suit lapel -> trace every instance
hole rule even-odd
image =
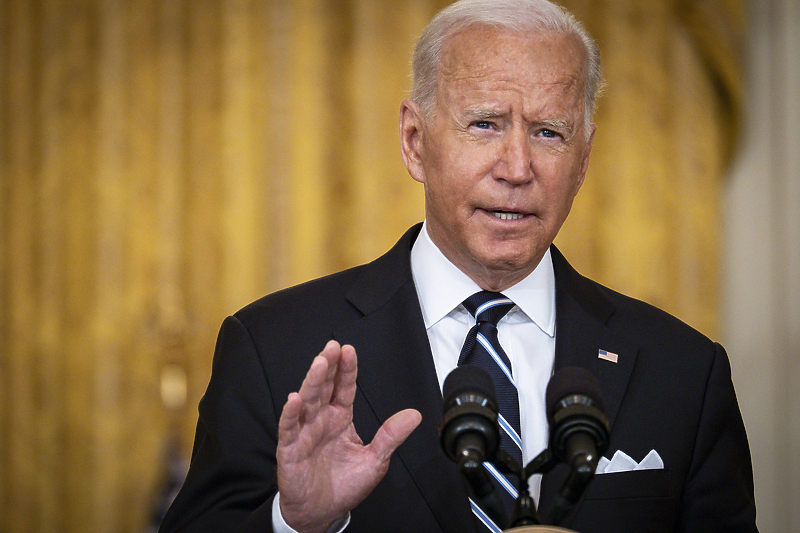
[[[359,370],[358,388],[380,424],[401,409],[415,408],[423,415],[421,424],[397,451],[397,457],[409,473],[444,531],[453,532],[474,532],[474,520],[468,506],[464,481],[439,446],[438,429],[442,414],[442,398],[426,332],[410,270],[410,249],[420,227],[415,225],[389,253],[374,262],[348,294],[348,299],[364,313],[364,317],[336,331],[334,336],[341,342],[357,346]]]
[[[623,398],[636,358],[639,346],[625,338],[624,333],[610,329],[608,323],[615,311],[614,305],[601,293],[598,285],[581,276],[569,265],[561,254],[553,246],[553,258],[556,275],[556,339],[555,370],[570,366],[578,366],[586,368],[598,379],[605,404],[605,413],[612,427]],[[616,355],[616,363],[600,357],[600,349]]]
[[[616,332],[609,328],[608,324],[615,310],[613,306],[600,290],[598,285],[579,275],[568,263],[556,248],[552,246],[552,251],[556,282],[556,339],[555,370],[570,366],[579,366],[587,369],[598,379],[604,402],[606,415],[613,435],[613,425],[624,396],[636,359],[638,346],[625,338],[623,332]],[[553,499],[566,477],[565,469],[558,469],[542,479],[540,506],[544,517],[552,505]],[[617,362],[612,362],[599,357],[600,349],[617,355]]]

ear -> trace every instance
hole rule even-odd
[[[576,186],[575,195],[579,191],[585,179],[585,176],[588,169],[589,162],[591,151],[592,151],[593,141],[596,129],[596,124],[592,123],[590,126],[590,133],[585,145],[583,157]]]
[[[419,105],[415,102],[405,98],[401,104],[399,125],[400,129],[401,151],[402,157],[407,170],[413,179],[421,183],[425,182],[424,168],[422,162],[422,145],[423,127],[424,123]]]

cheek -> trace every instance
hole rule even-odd
[[[426,206],[437,218],[443,221],[449,221],[450,224],[455,223],[460,217],[458,214],[465,204],[462,192],[458,190],[456,184],[446,181],[438,182],[434,180],[433,182],[429,181],[426,185],[425,193],[426,199]]]
[[[554,205],[557,206],[559,211],[568,211],[570,208],[578,191],[577,180],[570,178],[570,180],[562,183],[560,188],[556,191],[554,191],[553,199],[552,200]]]
[[[565,181],[562,194],[565,200],[571,203],[575,196],[576,196],[579,189],[579,185],[580,181],[576,176],[572,175]]]
[[[548,168],[542,170],[540,176],[545,183],[544,187],[547,192],[550,201],[558,204],[569,203],[573,200],[580,188],[581,181],[579,177],[581,169],[579,165],[564,165],[563,162],[555,162]]]
[[[426,170],[426,195],[433,199],[446,200],[450,203],[458,203],[459,199],[464,199],[470,187],[470,171],[466,166],[459,164],[458,159],[439,159],[433,164],[428,166]]]

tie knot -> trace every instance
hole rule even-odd
[[[485,291],[480,291],[467,298],[463,303],[464,307],[475,317],[477,322],[490,322],[496,326],[499,320],[508,313],[514,305],[514,302],[500,293]]]

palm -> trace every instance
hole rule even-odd
[[[410,409],[398,413],[385,422],[370,444],[365,446],[357,434],[353,425],[353,401],[355,396],[356,358],[354,349],[331,341],[313,363],[299,392],[290,395],[281,417],[279,442],[277,452],[279,489],[281,496],[281,509],[287,523],[299,532],[325,531],[330,523],[343,516],[361,502],[385,475],[391,454],[420,422],[420,414]]]

